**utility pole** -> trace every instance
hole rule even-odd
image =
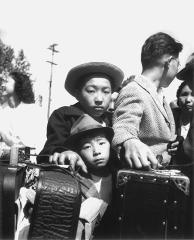
[[[49,119],[50,113],[51,97],[52,82],[53,74],[53,65],[58,65],[53,61],[54,59],[54,54],[60,52],[55,49],[55,48],[58,44],[55,43],[51,45],[47,48],[52,51],[52,56],[51,61],[46,61],[51,64],[51,71],[50,76],[49,87],[49,91],[48,104],[47,119]]]

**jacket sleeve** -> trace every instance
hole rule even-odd
[[[48,121],[47,128],[47,139],[43,149],[42,150],[37,158],[38,163],[48,161],[48,157],[42,157],[39,155],[48,154],[52,154],[55,152],[62,152],[66,150],[68,150],[64,145],[65,141],[70,134],[71,127],[73,123],[72,124],[72,120],[70,116],[66,116],[63,112],[62,109],[58,109],[53,112],[50,117]]]
[[[131,83],[122,89],[117,100],[116,105],[115,111],[113,117],[113,128],[115,133],[112,144],[113,144],[113,147],[120,145],[124,142],[129,139],[138,139],[138,134],[140,126],[143,113],[143,108],[144,102],[142,98],[141,93],[133,83]]]

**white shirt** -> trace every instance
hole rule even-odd
[[[190,123],[189,123],[185,125],[182,124],[181,127],[181,136],[183,136],[185,140],[186,138],[190,127]]]
[[[7,106],[1,109],[0,110],[0,134],[3,140],[8,146],[12,146],[15,143],[21,143],[26,146],[36,148],[36,154],[41,150],[46,139],[46,122],[43,117],[40,106],[39,108],[36,104],[29,104],[21,103],[15,108],[11,108]]]
[[[92,174],[92,179],[96,188],[99,193],[101,199],[103,200],[108,204],[110,203],[112,195],[112,176],[111,174],[106,177],[100,177]]]

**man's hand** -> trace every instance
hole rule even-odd
[[[175,140],[168,143],[167,148],[167,152],[168,150],[169,155],[173,156],[174,154],[175,156],[179,148],[183,143],[184,139],[182,136],[177,136]]]
[[[125,141],[123,145],[125,149],[125,159],[131,168],[139,168],[137,169],[143,168],[147,168],[149,169],[150,167],[154,169],[156,169],[158,166],[158,162],[152,151],[150,150],[148,146],[141,142],[140,140],[136,139],[130,139],[126,141]]]
[[[63,151],[65,152],[59,153],[55,152],[54,154],[49,157],[49,162],[54,164],[61,165],[69,164],[72,168],[74,171],[76,167],[81,167],[82,170],[86,173],[87,173],[87,168],[84,162],[81,158],[76,152],[69,150],[67,151]]]

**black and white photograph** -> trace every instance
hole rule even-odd
[[[73,0],[0,0],[1,7],[0,20],[0,240],[116,240],[151,239],[155,240],[194,239],[194,182],[193,177],[194,161],[194,53],[193,8],[194,4],[192,0]]]

